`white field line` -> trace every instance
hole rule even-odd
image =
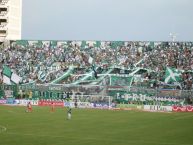
[[[142,140],[139,141],[135,140],[124,140],[126,141],[121,141],[124,142],[135,144],[144,143],[148,144],[165,145],[191,145],[193,144],[189,144],[173,143],[161,143],[158,141],[156,141],[158,142],[154,141],[149,140],[151,141],[146,140],[148,141]],[[20,133],[12,133],[6,132],[6,134],[12,135],[27,136],[31,136],[42,137],[46,137],[61,138],[65,138],[65,134],[64,136],[50,135],[44,135],[32,134],[28,133],[24,134]],[[90,137],[85,137],[80,140],[98,140],[102,141],[101,140],[105,141],[122,142],[120,141],[116,140],[118,139],[105,139]],[[67,137],[67,139],[78,139],[75,137]]]
[[[6,127],[0,125],[0,133],[4,132],[8,129]]]

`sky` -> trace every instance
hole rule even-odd
[[[23,0],[22,25],[22,39],[37,40],[89,40],[118,41],[171,41],[170,33],[176,34],[176,41],[193,41],[193,0]]]

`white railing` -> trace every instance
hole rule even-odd
[[[7,22],[1,22],[0,27],[3,27],[7,26]]]
[[[7,35],[7,33],[1,33],[0,31],[0,37],[6,37]]]
[[[1,11],[0,16],[1,17],[6,16],[7,15],[7,11]]]
[[[8,2],[8,0],[0,0],[0,4],[3,5],[7,4]]]

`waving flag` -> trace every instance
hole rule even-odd
[[[180,82],[181,80],[181,72],[178,70],[174,68],[167,67],[166,69],[165,78],[165,83],[167,83]]]
[[[20,82],[21,78],[22,77],[20,77],[16,74],[12,72],[10,68],[8,66],[4,65],[3,68],[3,83],[10,85],[13,84],[18,84]]]
[[[93,64],[93,60],[94,60],[90,55],[88,61],[90,64]]]

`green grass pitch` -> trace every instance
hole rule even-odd
[[[50,107],[33,107],[33,113],[25,113],[25,107],[0,106],[0,145],[193,145],[193,113],[163,113],[132,111],[118,111],[106,110],[84,109],[72,109],[72,119],[67,121],[67,109],[58,107],[55,112],[50,112]]]

